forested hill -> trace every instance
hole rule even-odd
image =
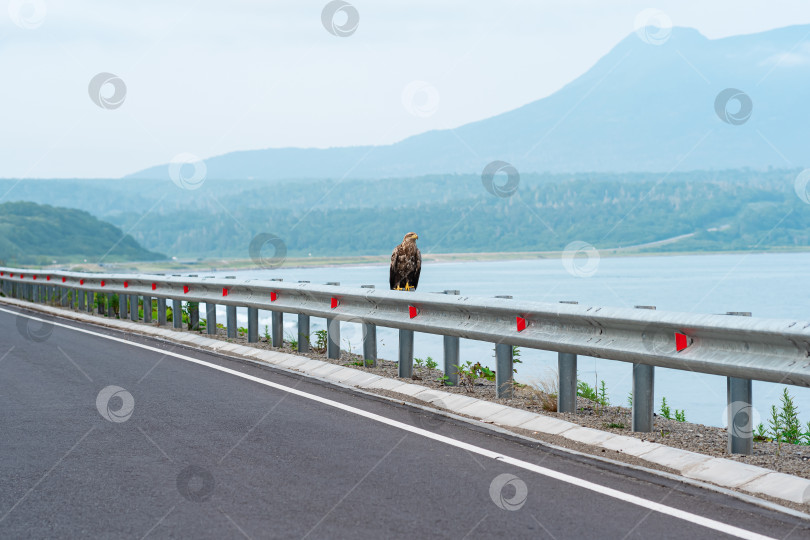
[[[446,175],[371,181],[358,180],[280,183],[271,181],[206,181],[198,190],[181,190],[170,181],[78,180],[32,180],[20,183],[0,179],[0,193],[10,191],[10,197],[59,206],[75,205],[125,230],[146,248],[180,258],[248,258],[250,241],[259,233],[275,234],[284,241],[289,256],[345,256],[389,254],[407,231],[418,231],[422,253],[564,250],[569,243],[582,240],[601,250],[649,244],[643,251],[698,251],[792,249],[810,249],[810,205],[806,191],[795,192],[801,169],[788,170],[650,173],[549,175],[523,174],[513,196],[496,197],[485,189],[480,175]],[[96,246],[108,249],[114,242],[95,240]]]
[[[144,260],[163,260],[166,256],[143,249],[134,239],[113,225],[97,219],[85,211],[37,204],[30,202],[8,202],[0,205],[0,261],[8,265],[21,264],[51,264],[55,262],[84,261],[102,262]]]

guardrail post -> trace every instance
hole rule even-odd
[[[443,336],[444,373],[447,378],[447,382],[454,386],[458,386],[458,374],[457,367],[460,363],[460,338],[453,336]],[[444,294],[456,295],[460,295],[460,290],[443,290]]]
[[[279,348],[283,347],[283,312],[277,311],[272,311],[271,317],[272,333],[272,346]]]
[[[299,314],[297,324],[298,329],[297,348],[299,352],[310,352],[310,315]]]
[[[199,331],[200,327],[199,316],[199,302],[189,302],[187,303],[189,314],[189,320],[190,326],[192,331]]]
[[[179,299],[172,299],[173,328],[176,329],[182,329],[182,301]]]
[[[167,310],[166,299],[158,296],[157,301],[157,322],[158,326],[165,326],[167,323]]]
[[[227,337],[230,338],[236,338],[238,333],[237,322],[237,310],[236,306],[228,305],[226,308],[226,315]]]
[[[651,432],[653,428],[654,390],[654,366],[641,364],[633,364],[633,386],[632,409],[632,431],[637,432]]]
[[[513,382],[513,349],[512,345],[499,343],[495,345],[496,361],[496,397],[508,399],[512,398]]]
[[[326,318],[327,328],[327,357],[331,359],[340,359],[340,321],[333,318]],[[326,285],[339,286],[340,282],[327,282]]]
[[[226,334],[228,338],[237,338],[238,334],[237,319],[237,313],[236,306],[226,305]],[[236,276],[225,276],[225,279],[236,279]]]
[[[364,366],[369,367],[377,367],[377,348],[376,325],[364,322],[362,325]],[[361,288],[374,289],[375,285],[361,285]]]
[[[97,293],[96,295],[97,307],[97,311],[98,315],[103,316],[105,312],[105,307],[104,303],[105,295],[102,293]]]
[[[248,307],[248,343],[254,343],[258,342],[258,308]]]
[[[298,314],[297,327],[298,338],[297,339],[297,350],[300,352],[310,352],[310,315]],[[309,281],[298,281],[298,283],[309,283]]]
[[[327,328],[327,357],[331,359],[338,359],[340,356],[340,321],[333,318],[326,318]]]
[[[635,432],[649,432],[653,431],[654,417],[654,366],[639,364],[633,364],[632,415],[631,416],[632,430]],[[656,310],[656,306],[651,306],[636,305],[635,309],[641,309]]]
[[[279,311],[271,311],[271,334],[272,346],[278,348],[283,348],[283,312]],[[271,281],[283,281],[283,278],[272,278]]]
[[[753,451],[753,437],[752,380],[743,378],[727,377],[727,452],[734,454],[752,455]],[[752,312],[727,312],[726,315],[752,317]]]
[[[146,323],[152,323],[152,296],[143,296],[143,321]]]
[[[115,312],[113,302],[113,294],[111,293],[107,293],[106,296],[107,318],[114,318],[115,314]]]
[[[560,352],[558,355],[558,403],[557,412],[576,413],[577,383],[577,354],[565,353]]]
[[[130,309],[130,320],[135,322],[139,322],[139,315],[138,311],[139,305],[139,299],[137,295],[130,295],[129,299]]]
[[[729,453],[749,455],[753,454],[753,431],[752,396],[752,380],[727,376],[727,421],[728,429],[727,449]]]
[[[414,333],[412,330],[399,329],[399,344],[398,367],[398,376],[401,378],[411,379],[413,375],[413,365]]]
[[[128,295],[124,294],[119,294],[119,300],[118,319],[123,320],[128,317]]]
[[[217,321],[217,310],[216,312],[217,305],[211,302],[206,302],[206,333],[209,335],[216,335],[218,330]]]
[[[512,397],[513,378],[513,346],[499,343],[495,345],[496,367],[496,397],[508,399]],[[511,295],[496,295],[495,298],[513,299]]]
[[[85,311],[86,307],[86,296],[85,291],[81,290],[78,290],[78,311]]]

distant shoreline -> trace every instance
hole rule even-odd
[[[60,267],[68,266],[71,270],[96,272],[115,271],[120,272],[131,271],[142,272],[201,271],[250,270],[259,267],[250,259],[206,259],[197,261],[186,260],[168,261],[107,263],[101,266],[93,263],[79,263],[67,265],[53,265]],[[461,262],[517,261],[543,259],[560,259],[564,251],[539,251],[537,252],[498,252],[422,254],[424,264],[435,264]],[[389,265],[390,256],[385,255],[359,256],[308,257],[288,258],[279,266],[285,268],[316,268],[378,266]],[[800,253],[810,251],[809,247],[805,248],[714,251],[690,251],[678,252],[660,251],[640,252],[625,248],[615,248],[598,250],[599,256],[604,258],[709,255],[784,253]]]

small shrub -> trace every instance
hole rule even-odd
[[[436,382],[437,382],[444,386],[453,386],[453,384],[450,380],[449,376],[445,375],[442,375],[436,378]]]
[[[771,417],[769,420],[769,434],[772,440],[775,440],[777,444],[777,456],[781,448],[782,436],[782,429],[783,427],[781,417],[778,410],[775,405],[772,405],[771,410]]]
[[[599,404],[603,407],[609,407],[610,405],[609,398],[608,400],[607,393],[606,384],[604,380],[602,380],[600,386],[600,390],[598,400]]]
[[[793,444],[800,444],[803,436],[801,432],[801,425],[798,416],[798,410],[787,388],[785,388],[781,397],[781,410],[779,413],[782,425],[783,438],[786,443]]]
[[[313,348],[316,352],[321,353],[326,352],[326,346],[328,337],[327,334],[327,330],[319,330],[315,332],[316,338],[316,342]]]
[[[665,418],[667,419],[671,419],[671,410],[667,402],[665,397],[663,397],[662,400],[662,404],[660,410],[661,415]]]
[[[467,391],[471,393],[474,387],[476,377],[473,368],[472,361],[468,361],[460,365],[455,365],[458,375],[459,385],[464,387]]]
[[[426,360],[426,367],[430,370],[436,369],[438,365],[439,364],[435,361],[429,356],[428,356]]]
[[[291,350],[296,351],[298,350],[298,342],[294,335],[292,334],[288,334],[287,339],[287,341],[290,345]]]
[[[577,384],[577,395],[586,399],[596,402],[598,397],[597,394],[596,389],[590,386],[587,382],[578,379]]]

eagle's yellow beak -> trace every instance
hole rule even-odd
[[[416,239],[418,239],[419,238],[417,234],[413,234],[413,238]]]

